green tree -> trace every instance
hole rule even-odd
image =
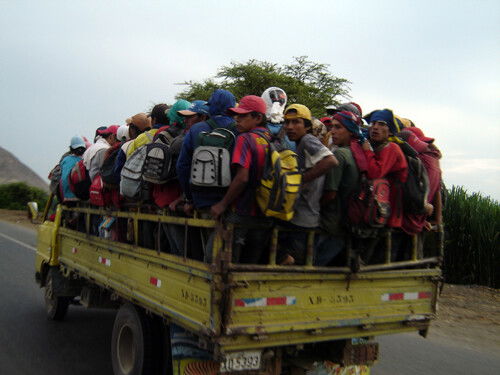
[[[325,111],[325,107],[332,104],[339,104],[340,98],[348,98],[350,82],[346,79],[334,76],[329,70],[329,65],[312,62],[306,56],[294,57],[292,64],[280,66],[278,64],[252,59],[245,63],[237,63],[233,62],[227,66],[222,66],[218,71],[216,76],[200,82],[190,81],[185,82],[187,89],[177,95],[176,99],[185,99],[190,101],[198,99],[207,100],[214,89],[223,88],[229,90],[239,99],[246,95],[261,95],[266,88],[273,86],[281,87],[287,94],[289,104],[296,103],[304,104],[311,109],[314,116],[321,116]]]
[[[28,202],[32,201],[36,201],[40,207],[44,207],[48,198],[47,193],[41,189],[30,186],[23,182],[16,182],[14,183],[0,185],[0,208],[15,210],[25,210]]]

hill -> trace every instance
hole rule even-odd
[[[27,166],[17,159],[13,154],[1,147],[0,148],[0,184],[3,184],[15,182],[24,182],[29,185],[40,188],[48,192],[48,183]]]

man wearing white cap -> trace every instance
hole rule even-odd
[[[64,202],[78,201],[79,199],[74,195],[69,186],[69,175],[73,167],[76,163],[82,159],[81,155],[85,152],[85,143],[83,139],[79,136],[74,136],[71,140],[69,154],[62,159],[60,163],[61,169],[61,177],[60,186],[61,200]]]

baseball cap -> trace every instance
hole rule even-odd
[[[127,119],[126,122],[129,125],[133,125],[139,129],[141,131],[151,128],[151,119],[144,113],[139,113]]]
[[[266,104],[264,100],[260,97],[255,95],[249,95],[244,97],[240,100],[239,105],[236,107],[229,108],[228,111],[232,114],[246,114],[252,112],[256,112],[264,114],[266,113]]]
[[[332,118],[330,117],[323,117],[319,120],[324,124],[327,125],[331,125],[332,121]]]
[[[70,146],[72,150],[82,147],[86,147],[85,142],[82,137],[78,136],[72,136]]]
[[[352,102],[347,102],[349,103],[343,103],[337,106],[333,105],[327,106],[326,109],[327,114],[334,114],[338,112],[344,111],[351,112],[360,117],[362,116],[362,111],[360,106],[356,103]]]
[[[99,130],[97,131],[99,135],[117,134],[117,131],[119,127],[118,125],[112,125],[102,130]]]
[[[306,119],[310,121],[312,121],[312,116],[310,110],[305,106],[301,104],[292,104],[285,109],[285,116],[284,114],[285,119],[294,119],[299,118]],[[290,111],[294,111],[294,113],[289,113]]]
[[[123,139],[128,140],[130,139],[129,134],[129,129],[128,125],[122,125],[118,128],[117,133],[117,138],[120,142]]]
[[[98,136],[99,135],[99,131],[101,131],[107,129],[107,127],[105,126],[101,126],[97,128],[95,132],[95,136]]]
[[[209,107],[207,102],[202,100],[196,100],[191,103],[191,105],[186,109],[177,111],[177,113],[183,116],[190,116],[198,114],[207,115],[209,114]]]

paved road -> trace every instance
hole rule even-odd
[[[34,248],[36,244],[36,237],[33,231],[0,221],[0,316],[0,375],[46,375],[107,375],[112,374],[110,359],[110,339],[115,311],[103,310],[87,310],[81,307],[71,306],[65,322],[49,322],[45,317],[43,294],[34,281]],[[415,334],[406,334],[377,338],[381,345],[381,360],[372,370],[372,375],[409,375],[432,374],[440,375],[451,374],[456,375],[464,374],[500,375],[500,352],[497,356],[491,351],[478,351],[462,348],[459,343],[433,339],[424,339]]]
[[[0,374],[5,375],[90,375],[112,375],[110,359],[110,339],[115,312],[108,310],[88,310],[81,307],[71,306],[66,320],[62,322],[48,321],[45,316],[43,293],[34,280],[34,248],[36,244],[36,236],[33,231],[2,222],[0,222],[0,292],[1,299],[0,308]],[[14,240],[28,245],[22,245]]]

